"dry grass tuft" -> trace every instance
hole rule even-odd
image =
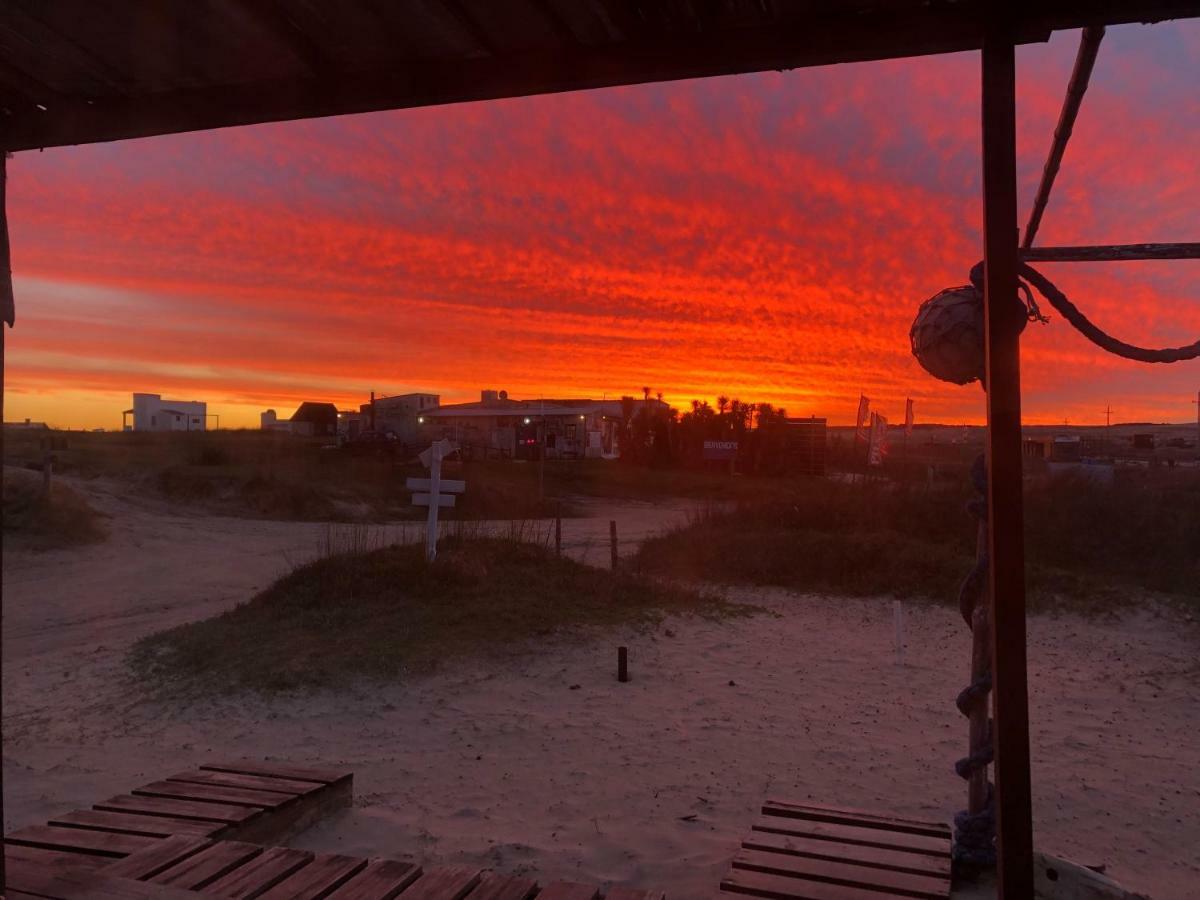
[[[337,552],[300,567],[246,603],[218,617],[172,629],[141,641],[133,651],[132,666],[146,683],[157,683],[172,691],[272,691],[337,686],[357,678],[395,678],[428,671],[443,662],[472,655],[515,652],[537,642],[590,627],[656,623],[666,613],[690,613],[715,616],[749,614],[751,607],[729,604],[713,594],[662,584],[637,575],[615,574],[557,557],[543,546],[510,539],[449,537],[442,540],[437,561],[427,565],[421,545],[395,546],[356,552]]]
[[[15,546],[39,551],[79,546],[104,540],[108,535],[99,515],[79,493],[57,480],[53,482],[49,496],[44,493],[42,473],[5,466],[3,477],[3,497],[4,527],[6,538]]]
[[[726,584],[743,583],[780,586],[806,592],[929,598],[939,602],[955,602],[960,582],[974,563],[975,525],[964,509],[969,493],[965,487],[931,490],[882,482],[860,484],[818,480],[776,499],[698,515],[686,527],[644,543],[635,562],[643,573]],[[1161,476],[1132,471],[1108,484],[1070,475],[1041,479],[1027,484],[1025,501],[1026,541],[1031,606],[1103,609],[1153,596],[1200,603],[1200,553],[1195,539],[1200,532],[1200,479],[1183,472]]]

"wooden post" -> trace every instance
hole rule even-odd
[[[611,570],[616,571],[618,564],[618,551],[617,528],[617,524],[615,520],[610,520],[610,537],[611,559]]]
[[[1016,191],[1015,90],[1015,56],[1011,27],[998,3],[983,41],[981,70],[985,287],[985,360],[988,428],[987,443],[991,625],[993,665],[994,731],[998,864],[998,899],[1028,900],[1034,893],[1023,542],[1021,424],[1019,342],[1023,312],[1017,297],[1018,233]]]
[[[52,485],[53,468],[54,456],[50,449],[46,449],[43,453],[42,471],[43,477],[43,495],[48,500],[50,496]]]
[[[12,327],[15,317],[6,203],[7,154],[0,149],[0,424],[3,420],[5,352],[6,325]],[[3,751],[2,726],[0,726],[0,831],[4,831]],[[0,897],[6,893],[5,854],[0,851]],[[0,587],[0,649],[3,645],[3,595]],[[3,705],[2,674],[0,674],[0,724],[3,720]],[[4,443],[3,429],[0,425],[0,459],[3,459]],[[3,530],[3,513],[0,509],[0,550],[2,550]]]
[[[561,500],[556,506],[555,533],[555,540],[556,556],[561,558],[562,554],[562,533],[561,510]]]
[[[629,682],[628,667],[628,651],[626,646],[620,646],[618,649],[618,681],[624,683]]]

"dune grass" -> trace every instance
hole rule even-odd
[[[644,543],[634,563],[642,573],[728,584],[774,585],[807,592],[926,598],[940,602],[954,602],[960,582],[974,563],[975,525],[965,511],[968,489],[930,490],[882,482],[862,484],[815,480],[800,490],[770,500],[697,514],[687,526]],[[1146,473],[1130,473],[1108,485],[1070,475],[1039,479],[1028,484],[1025,499],[1026,543],[1030,607],[1037,609],[1061,606],[1106,608],[1152,594],[1200,605],[1200,479],[1185,472],[1162,478]]]
[[[3,477],[4,534],[11,545],[40,551],[80,546],[104,540],[108,535],[101,518],[84,497],[67,485],[55,480],[48,496],[45,492],[41,472],[5,467]]]
[[[427,564],[420,545],[396,546],[352,552],[337,552],[298,568],[244,604],[220,616],[168,630],[142,640],[133,650],[130,664],[144,683],[176,691],[274,691],[338,686],[360,678],[392,679],[432,670],[441,663],[468,656],[534,651],[543,641],[591,627],[652,624],[669,612],[720,616],[749,614],[752,608],[728,603],[715,594],[662,584],[633,574],[616,574],[559,558],[543,546],[507,539],[450,537],[442,540],[436,563]]]

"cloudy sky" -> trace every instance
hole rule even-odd
[[[650,386],[677,405],[723,393],[848,422],[861,390],[896,418],[911,395],[920,421],[981,421],[982,392],[935,382],[910,357],[907,332],[918,303],[942,288],[961,283],[981,254],[977,54],[961,54],[259,126],[22,154],[9,161],[9,212],[19,321],[8,338],[7,419],[29,417],[71,427],[117,427],[132,390],[206,400],[224,425],[251,425],[268,405],[286,411],[305,398],[355,406],[369,392],[434,391],[446,401],[476,398],[480,388],[507,388],[513,397],[618,395]],[[1200,240],[1200,21],[1110,29],[1039,238],[1043,244]],[[1056,317],[1023,338],[1025,407],[1030,422],[1097,423],[1110,402],[1117,420],[1187,421],[1194,414],[1200,362],[1150,367],[1106,356]],[[1099,325],[1135,344],[1178,345],[1200,337],[1200,262],[1046,265],[1044,269]],[[1022,223],[1035,190],[1077,46],[1077,32],[1019,50],[1019,167]]]

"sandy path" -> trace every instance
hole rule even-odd
[[[457,667],[417,682],[300,698],[213,700],[182,708],[145,699],[124,674],[123,652],[134,635],[227,607],[313,550],[323,530],[315,526],[164,515],[113,499],[122,512],[109,545],[73,553],[6,558],[5,767],[8,827],[28,824],[217,755],[271,756],[344,765],[356,771],[357,806],[300,837],[297,846],[527,869],[545,877],[568,876],[669,886],[673,899],[708,896],[761,799],[768,795],[867,806],[942,819],[959,806],[962,790],[950,767],[963,748],[965,729],[952,704],[966,666],[967,640],[960,621],[946,608],[908,607],[906,665],[894,660],[891,603],[791,596],[781,592],[748,593],[775,613],[735,621],[671,620],[655,631],[547,643],[486,667]],[[1200,711],[1197,626],[1171,614],[1142,613],[1117,619],[1035,618],[1031,623],[1035,798],[1039,847],[1090,863],[1105,862],[1113,876],[1160,899],[1194,897],[1200,874]],[[630,645],[634,682],[622,686],[613,679],[614,646]],[[593,527],[602,548],[610,513],[602,509]],[[646,530],[655,516],[639,508]]]

